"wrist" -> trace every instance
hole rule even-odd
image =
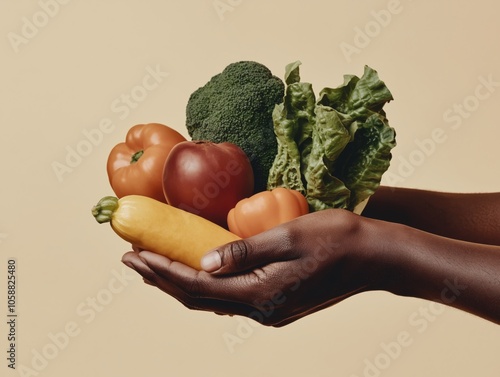
[[[361,222],[360,241],[355,254],[358,264],[357,277],[364,277],[364,291],[382,290],[399,296],[419,298],[446,304],[477,315],[500,324],[499,298],[500,282],[498,275],[500,264],[500,249],[496,246],[467,242],[436,235],[404,225],[370,219]]]
[[[408,275],[411,271],[407,269],[409,263],[405,258],[403,247],[406,243],[410,242],[412,229],[406,226],[395,223],[377,220],[363,218],[359,238],[360,242],[359,246],[356,250],[358,264],[362,281],[366,291],[386,291],[398,295],[409,295],[406,291],[408,287],[406,283]]]
[[[382,290],[399,296],[432,299],[439,290],[441,282],[440,277],[444,272],[439,270],[441,267],[438,255],[442,247],[439,240],[444,240],[444,238],[401,224],[372,220],[372,237],[376,239],[371,258],[372,290]]]

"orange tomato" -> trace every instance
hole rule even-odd
[[[117,197],[122,197],[128,195],[143,195],[166,203],[163,191],[163,184],[162,180],[163,168],[171,149],[177,144],[187,139],[178,132],[165,125],[157,123],[139,124],[131,127],[126,136],[125,142],[117,144],[110,152],[107,162],[107,172],[110,184]]]
[[[269,191],[262,191],[248,198],[240,200],[233,209],[228,212],[228,226],[230,231],[242,238],[249,237],[296,218],[309,212],[309,207],[306,198],[298,191],[280,187]]]

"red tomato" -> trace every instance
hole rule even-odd
[[[120,198],[126,195],[136,194],[150,197],[159,201],[166,202],[163,192],[162,178],[163,168],[168,155],[173,147],[178,143],[186,140],[181,134],[166,125],[155,123],[139,124],[131,127],[126,136],[125,142],[119,143],[111,150],[107,162],[107,172],[111,186],[116,195]]]
[[[171,151],[164,166],[163,177],[163,191],[168,203],[173,206],[201,216],[217,224],[227,228],[227,213],[242,199],[253,194],[254,180],[253,171],[249,160],[245,153],[236,145],[228,142],[216,143],[205,141],[188,141],[177,144]]]

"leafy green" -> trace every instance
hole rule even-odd
[[[379,186],[383,174],[389,167],[392,149],[396,145],[394,128],[390,127],[383,108],[384,104],[392,100],[392,95],[384,83],[380,80],[376,71],[366,65],[362,78],[351,75],[345,75],[343,84],[336,88],[325,88],[320,92],[317,101],[311,84],[300,81],[299,67],[301,63],[297,61],[286,66],[285,75],[286,88],[283,102],[275,106],[273,113],[273,124],[278,146],[278,151],[269,173],[268,188],[285,187],[301,191],[308,200],[311,210],[315,211],[330,208],[342,208],[353,210],[359,204],[371,196]]]
[[[312,142],[312,129],[315,122],[314,110],[316,99],[310,83],[301,83],[297,64],[292,63],[286,67],[285,81],[287,85],[284,96],[287,100],[275,106],[272,114],[274,129],[278,146],[277,153],[269,173],[268,184],[273,181],[274,187],[282,186],[305,192],[305,187],[302,178],[302,161],[306,159]]]

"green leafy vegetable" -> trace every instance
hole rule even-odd
[[[376,71],[366,65],[362,78],[351,75],[344,76],[344,84],[336,88],[325,88],[320,92],[317,101],[311,84],[300,81],[299,67],[301,63],[295,62],[287,65],[285,75],[286,88],[283,102],[275,106],[273,113],[273,123],[278,146],[278,151],[269,173],[268,188],[285,187],[301,191],[307,198],[312,211],[330,208],[343,208],[351,210],[370,197],[379,186],[383,174],[389,167],[392,149],[396,145],[394,128],[390,127],[383,108],[384,104],[392,100],[392,95],[384,83],[380,80]]]
[[[314,108],[316,100],[312,89],[312,85],[308,83],[301,83],[297,63],[292,63],[286,67],[285,81],[287,85],[284,97],[286,101],[276,105],[272,114],[273,124],[278,146],[278,150],[272,166],[269,172],[268,186],[277,187],[281,186],[305,192],[305,187],[301,177],[302,160],[306,159],[312,144],[312,129],[315,122]]]

